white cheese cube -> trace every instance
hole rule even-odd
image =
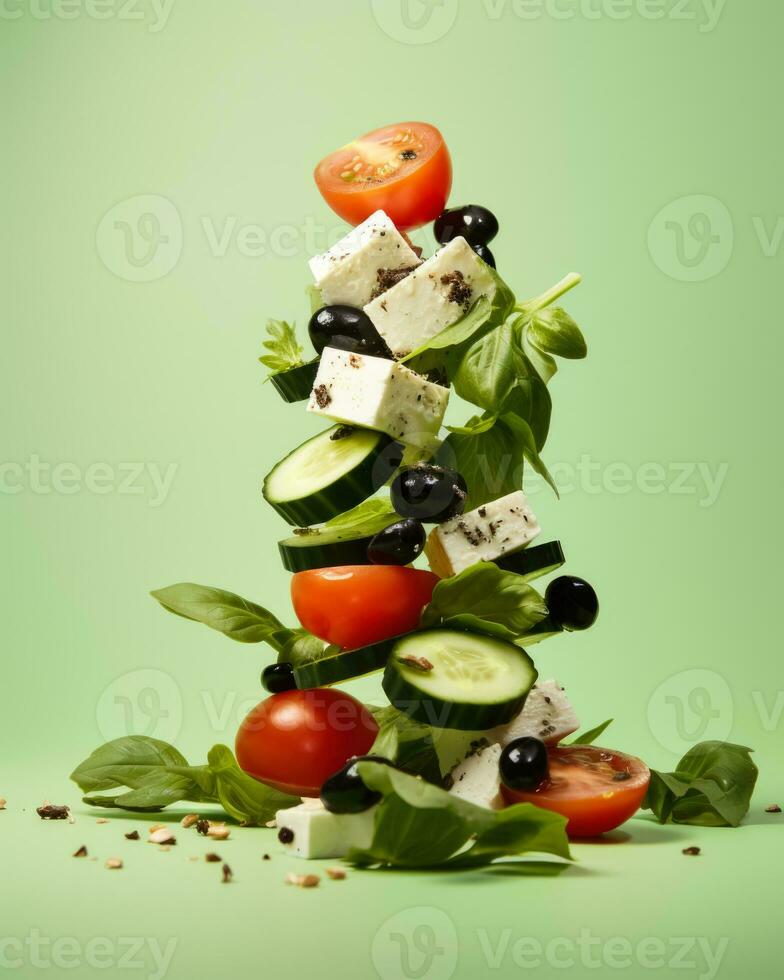
[[[384,289],[390,272],[418,267],[421,261],[387,215],[380,209],[365,220],[325,253],[314,256],[308,263],[321,293],[325,305],[341,304],[361,308],[370,302],[376,292]]]
[[[504,803],[500,787],[499,761],[502,749],[500,745],[493,744],[469,756],[452,771],[451,776],[453,780],[450,793],[477,805],[491,809],[501,809]]]
[[[367,304],[364,309],[395,357],[404,357],[462,317],[481,295],[493,296],[495,289],[495,282],[485,265],[462,237],[457,237],[398,283]]]
[[[328,811],[319,803],[304,804],[278,811],[275,818],[279,834],[281,829],[289,830],[294,838],[289,842],[281,842],[287,851],[298,857],[310,859],[343,857],[353,848],[368,848],[373,838],[375,806],[357,814],[335,814]]]
[[[432,572],[443,578],[454,575],[480,560],[492,560],[524,548],[540,533],[541,529],[523,491],[515,491],[436,527],[429,535],[425,550]]]
[[[404,443],[425,448],[432,444],[440,428],[449,398],[449,389],[430,382],[404,366],[386,358],[364,355],[326,347],[323,352],[307,410],[325,416],[336,421],[381,431]]]
[[[520,714],[510,722],[487,733],[488,741],[499,742],[503,747],[513,740],[525,736],[533,736],[549,744],[556,744],[579,728],[579,721],[563,690],[554,679],[537,682],[528,694],[525,704]]]

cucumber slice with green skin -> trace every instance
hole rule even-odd
[[[293,403],[303,401],[309,398],[318,371],[319,357],[311,361],[293,368],[270,375],[269,379],[284,400],[289,403]]]
[[[524,648],[564,632],[562,628],[556,625],[549,616],[539,622],[517,641]]]
[[[565,557],[559,541],[552,541],[524,549],[524,550],[501,556],[493,561],[502,569],[519,574],[529,581],[548,574],[560,568],[565,563]]]
[[[538,675],[533,663],[523,649],[508,641],[478,633],[448,629],[436,629],[409,634],[395,642],[388,661],[383,680],[383,689],[393,705],[416,720],[435,727],[475,731],[488,729],[508,722],[519,713]]]
[[[321,523],[359,504],[385,484],[399,463],[402,450],[386,435],[370,430],[337,425],[305,442],[277,464],[264,480],[262,492],[268,503],[291,525],[305,526]]]
[[[326,686],[380,670],[385,666],[395,642],[395,638],[353,650],[339,652],[325,658],[294,666],[294,677],[298,688],[306,689]]]
[[[307,533],[300,533],[279,542],[278,547],[284,567],[291,572],[338,566],[370,564],[367,554],[367,548],[374,535],[399,519],[393,512],[364,522],[360,530],[327,527],[314,529],[304,529]]]

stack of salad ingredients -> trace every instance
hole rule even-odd
[[[550,383],[560,358],[583,359],[587,346],[575,321],[555,302],[581,280],[573,273],[539,296],[520,302],[498,273],[490,245],[500,229],[496,216],[483,206],[446,207],[452,180],[451,159],[440,131],[421,122],[379,128],[329,155],[315,168],[317,186],[333,210],[353,226],[335,246],[311,259],[309,336],[315,356],[307,358],[291,324],[270,320],[262,362],[284,403],[301,403],[328,426],[274,465],[263,481],[263,498],[292,529],[277,545],[300,626],[291,629],[265,608],[224,590],[184,582],[152,593],[165,608],[244,643],[266,643],[278,656],[260,675],[268,696],[249,713],[236,736],[236,758],[226,746],[214,746],[205,765],[192,767],[175,747],[143,735],[117,739],[99,748],[71,774],[94,806],[153,812],[179,800],[217,804],[241,824],[275,827],[282,848],[302,858],[344,858],[359,867],[472,867],[531,851],[569,860],[568,838],[592,837],[614,829],[645,805],[661,820],[737,826],[746,812],[757,772],[746,747],[710,741],[693,747],[673,773],[651,772],[639,758],[592,745],[609,722],[568,741],[580,725],[559,681],[541,677],[528,651],[543,640],[592,627],[600,608],[593,586],[575,575],[556,575],[541,593],[534,584],[558,571],[566,560],[560,540],[546,539],[523,489],[523,472],[529,468],[556,488],[541,456],[551,421]],[[378,671],[388,705],[364,705],[336,685]],[[431,222],[439,248],[427,258],[406,233]],[[477,410],[461,424],[443,425],[452,392]],[[556,873],[567,865],[551,859],[524,863],[528,872]]]

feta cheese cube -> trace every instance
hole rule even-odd
[[[425,448],[431,446],[440,428],[449,398],[449,389],[430,382],[404,366],[386,358],[364,355],[326,347],[323,352],[307,410],[342,423],[378,430],[404,443]]]
[[[343,857],[353,848],[368,848],[373,839],[375,806],[361,813],[347,814],[335,814],[328,811],[320,804],[304,804],[278,811],[275,817],[278,830],[287,830],[294,836],[290,842],[281,842],[287,851],[298,857],[310,859]]]
[[[443,578],[454,575],[480,560],[491,560],[524,548],[540,533],[541,529],[523,491],[515,491],[438,526],[431,532],[426,543],[425,552],[433,572]]]
[[[515,739],[526,736],[533,736],[549,744],[556,744],[579,728],[579,721],[563,690],[555,680],[538,681],[529,693],[522,711],[510,722],[487,733],[488,740],[499,742],[502,747]]]
[[[469,756],[452,771],[451,776],[453,781],[450,793],[476,805],[491,809],[501,809],[504,803],[501,791],[499,764],[502,749],[500,745],[493,744]]]
[[[375,293],[386,288],[385,282],[394,278],[390,273],[418,267],[421,261],[387,215],[379,209],[326,252],[315,256],[308,261],[325,305],[341,304],[361,308],[371,301]]]
[[[457,237],[386,292],[368,302],[364,309],[395,357],[402,358],[461,318],[480,296],[495,294],[495,282],[487,268],[463,237]]]

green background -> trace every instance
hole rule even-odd
[[[559,939],[562,962],[584,929],[598,939],[599,964],[542,962],[541,975],[684,975],[672,945],[679,937],[726,945],[718,976],[773,976],[780,963],[772,922],[780,902],[781,820],[762,811],[784,795],[781,766],[783,696],[778,641],[781,333],[776,316],[781,268],[780,5],[750,0],[714,4],[611,0],[539,4],[459,3],[365,3],[174,2],[167,19],[145,0],[134,5],[5,1],[0,15],[0,91],[5,121],[2,154],[2,386],[3,662],[0,692],[0,794],[9,800],[0,817],[0,954],[13,975],[37,976],[29,944],[17,962],[7,941],[73,939],[77,953],[49,965],[49,976],[120,972],[119,938],[140,937],[141,976],[154,975],[148,940],[177,940],[167,977],[327,975],[356,978],[515,976],[529,971],[510,952],[518,938]],[[603,601],[596,628],[536,649],[540,674],[560,678],[586,727],[615,716],[605,740],[666,770],[693,737],[731,738],[755,748],[762,775],[747,825],[738,831],[661,827],[637,817],[611,844],[575,847],[580,866],[555,880],[518,878],[491,871],[455,876],[355,872],[310,892],[283,886],[284,873],[304,868],[282,855],[272,832],[238,830],[220,850],[237,877],[225,888],[214,865],[186,861],[203,849],[190,831],[169,854],[122,839],[132,819],[97,826],[66,775],[99,741],[131,730],[173,739],[195,763],[215,741],[231,743],[238,721],[259,695],[260,652],[164,614],[146,592],[182,579],[224,586],[289,616],[288,585],[274,550],[284,526],[260,500],[259,481],[271,464],[321,425],[263,385],[257,358],[266,317],[306,319],[307,256],[341,231],[310,178],[322,153],[377,125],[408,117],[433,121],[445,134],[456,165],[452,204],[478,200],[498,213],[502,230],[493,246],[501,273],[524,298],[577,269],[586,281],[565,303],[590,341],[587,362],[566,364],[553,382],[554,425],[545,456],[563,483],[561,501],[534,482],[530,496],[545,533],[564,542],[569,570],[593,580]],[[44,798],[74,805],[77,824],[43,824],[33,811]],[[636,945],[646,937],[665,944],[663,964],[648,965]],[[494,946],[506,928],[509,944],[496,969],[483,954],[482,935]],[[415,924],[428,925],[439,949],[427,959],[416,946]],[[115,949],[101,972],[85,950],[98,937]],[[158,236],[142,194],[164,198]],[[630,961],[613,965],[613,936],[633,944]],[[694,976],[708,975],[697,946],[683,955]],[[718,495],[704,489],[703,469],[724,475]],[[360,697],[380,697],[376,678],[353,685]],[[171,468],[168,492],[156,492],[149,476]],[[84,842],[99,861],[72,861],[69,854]],[[113,853],[126,858],[120,873],[102,868]],[[390,932],[401,932],[410,958],[401,957]],[[699,859],[680,854],[694,842],[704,849]]]

